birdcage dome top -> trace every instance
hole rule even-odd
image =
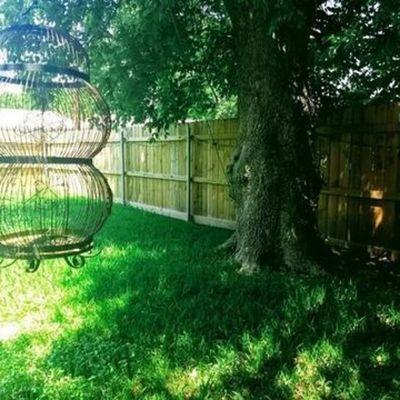
[[[110,134],[111,124],[110,114],[106,103],[98,91],[90,84],[89,63],[87,54],[79,42],[74,38],[53,28],[31,25],[14,25],[0,32],[0,156],[7,161],[9,157],[47,157],[91,159],[103,148]]]
[[[80,87],[81,80],[90,81],[90,68],[87,54],[79,42],[68,34],[61,32],[50,27],[45,27],[26,24],[27,25],[15,25],[0,31],[0,80],[29,86],[40,85],[54,87],[67,86]]]

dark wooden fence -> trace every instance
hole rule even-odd
[[[374,106],[350,109],[327,120],[325,125],[318,129],[319,136],[318,147],[321,171],[326,184],[320,196],[319,211],[319,224],[321,232],[333,242],[382,247],[395,250],[400,250],[400,156],[400,109],[398,105],[390,106]]]

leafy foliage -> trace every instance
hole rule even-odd
[[[237,62],[235,54],[236,32],[231,23],[229,7],[242,7],[242,0],[231,1],[215,0],[92,0],[86,1],[50,0],[3,0],[1,18],[3,25],[20,20],[51,23],[71,31],[80,38],[90,50],[93,67],[93,78],[105,94],[115,114],[123,120],[150,121],[159,126],[188,118],[233,116],[236,112],[237,80]],[[400,15],[397,0],[327,0],[317,2],[311,45],[311,53],[304,53],[304,60],[313,78],[306,83],[313,101],[320,110],[348,104],[398,100],[400,94],[399,81],[400,56],[399,49]],[[307,2],[258,0],[258,6],[271,15],[267,33],[278,35],[286,45],[292,43],[292,48],[287,52],[304,51],[297,33],[307,17],[307,9],[313,9],[314,0]]]
[[[232,88],[233,65],[232,44],[229,29],[229,21],[222,17],[221,5],[220,1],[211,2],[174,0],[162,1],[119,1],[105,0],[95,0],[87,2],[49,1],[36,1],[36,6],[26,15],[25,20],[46,21],[71,31],[83,41],[90,50],[94,80],[100,85],[116,115],[124,119],[131,119],[133,115],[137,121],[151,120],[156,123],[163,124],[189,117],[196,118],[207,115],[229,116],[235,108],[234,100],[235,92]],[[3,19],[4,23],[11,21],[18,15],[17,8],[13,1],[6,4]],[[20,3],[20,10],[25,8]]]
[[[314,31],[316,39],[314,45],[316,60],[314,71],[314,86],[326,107],[330,106],[336,102],[342,105],[358,103],[399,101],[400,97],[400,82],[398,78],[400,70],[400,32],[400,13],[397,1],[390,0],[386,1],[364,0],[360,1],[344,0],[332,0],[323,6],[319,13],[319,23],[318,30]]]

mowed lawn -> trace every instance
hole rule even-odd
[[[346,267],[358,271],[320,277],[308,277],[276,272],[250,276],[238,274],[236,265],[216,252],[214,248],[230,235],[227,231],[198,226],[115,205],[112,217],[98,238],[98,244],[104,248],[101,255],[90,260],[84,270],[71,270],[61,262],[48,262],[35,274],[26,274],[20,266],[0,271],[0,400],[33,400],[184,399],[400,399],[400,288],[396,274],[371,273],[372,266]]]

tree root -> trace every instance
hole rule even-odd
[[[261,266],[258,264],[254,262],[247,262],[243,263],[244,262],[240,263],[241,266],[238,272],[241,274],[249,276],[256,274],[261,272]]]
[[[229,238],[229,239],[217,247],[217,250],[223,252],[227,252],[234,253],[235,249],[236,251],[237,243],[237,235],[235,231]]]
[[[238,272],[241,274],[246,275],[253,275],[261,272],[262,268],[261,264],[257,262],[254,258],[249,257],[238,250],[235,254],[234,259],[239,265],[240,267]]]

